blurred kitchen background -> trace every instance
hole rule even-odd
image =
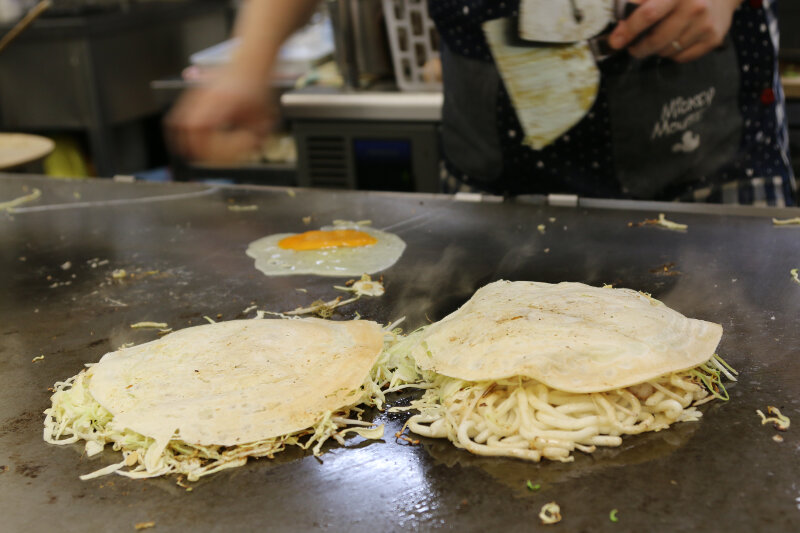
[[[29,142],[33,161],[3,160],[0,146],[0,168],[6,171],[33,171],[60,177],[127,176],[150,180],[220,180],[228,182],[383,190],[436,191],[439,165],[438,128],[442,102],[437,33],[427,16],[425,0],[325,0],[310,22],[285,45],[273,82],[275,98],[279,100],[282,118],[279,128],[250,159],[228,169],[191,164],[174,159],[165,148],[162,119],[183,89],[206,82],[229,58],[236,40],[228,40],[238,4],[237,0],[49,0],[50,4],[24,31],[14,35],[11,28],[39,2],[35,0],[0,0],[0,35],[13,35],[11,42],[0,42],[0,132],[19,134],[12,139],[16,147]],[[782,68],[795,169],[800,171],[800,30],[800,2],[781,1]]]

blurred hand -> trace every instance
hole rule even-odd
[[[166,119],[167,137],[172,150],[188,160],[214,164],[229,164],[239,162],[246,156],[258,150],[262,141],[271,130],[275,114],[268,101],[268,93],[265,83],[239,80],[229,75],[223,75],[208,86],[191,90],[183,95]]]
[[[638,58],[656,55],[670,58],[678,62],[687,62],[698,58],[719,46],[723,41],[730,27],[733,13],[742,0],[642,0],[640,5],[627,20],[621,21],[612,33],[609,40],[611,46],[618,49],[626,47],[642,33],[649,29],[649,34],[628,49],[631,55]]]

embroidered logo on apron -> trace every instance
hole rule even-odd
[[[602,65],[609,110],[616,174],[626,193],[638,198],[653,198],[689,183],[701,182],[733,158],[739,148],[742,134],[742,119],[739,107],[739,70],[734,48],[729,41],[724,46],[690,63],[679,64],[658,57],[641,61],[623,56],[613,58]]]

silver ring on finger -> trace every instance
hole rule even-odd
[[[681,45],[678,41],[679,40],[674,40],[671,42],[671,46],[675,49],[675,51],[679,52],[683,51],[683,47]]]

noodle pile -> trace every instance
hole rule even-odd
[[[419,410],[408,422],[409,429],[422,436],[449,439],[457,446],[478,455],[514,457],[538,462],[542,458],[567,462],[574,460],[571,451],[594,452],[597,446],[620,446],[623,436],[664,429],[676,422],[697,421],[703,415],[695,407],[717,397],[727,398],[721,385],[721,375],[736,379],[725,364],[715,357],[709,363],[687,372],[675,373],[631,387],[596,393],[571,393],[559,391],[533,379],[520,377],[495,381],[470,382],[439,375],[433,377],[432,385],[420,399],[413,402],[409,408]]]

